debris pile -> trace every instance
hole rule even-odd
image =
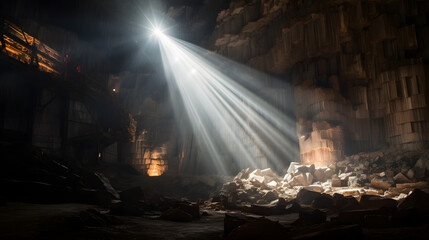
[[[398,232],[389,233],[391,229],[403,229],[399,231],[400,234],[409,233],[409,227],[414,227],[417,232],[412,234],[418,236],[427,236],[427,230],[421,231],[421,227],[428,223],[429,218],[427,202],[429,198],[429,194],[416,188],[406,198],[400,201],[388,198],[372,195],[362,195],[359,202],[355,197],[350,196],[346,197],[336,193],[332,196],[328,194],[303,189],[298,192],[297,197],[281,206],[278,200],[277,205],[253,205],[243,208],[242,213],[226,213],[224,220],[224,233],[227,239],[329,239],[340,239],[346,234],[352,233],[351,239],[367,239],[366,232],[362,229],[390,229],[383,239],[392,239]],[[295,213],[294,221],[282,224],[267,217],[257,217],[248,213],[265,216]],[[257,238],[250,238],[257,235]]]
[[[392,149],[388,150],[369,153],[363,153],[346,157],[345,159],[327,167],[316,167],[312,165],[302,165],[296,162],[291,163],[284,176],[279,176],[270,169],[245,169],[238,173],[233,180],[224,184],[219,193],[212,201],[212,207],[217,208],[233,209],[248,204],[267,204],[279,198],[290,200],[296,197],[297,193],[303,188],[317,192],[333,195],[336,193],[346,196],[376,195],[391,198],[398,200],[404,198],[414,189],[424,189],[429,188],[428,178],[429,168],[429,152],[407,152]]]

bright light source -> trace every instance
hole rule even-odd
[[[153,30],[153,34],[157,37],[160,38],[165,36],[163,32],[163,30],[161,30],[161,29],[157,27],[158,28],[154,28]]]
[[[111,90],[114,92],[116,92],[116,89],[114,88]]]

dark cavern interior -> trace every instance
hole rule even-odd
[[[224,239],[228,240],[271,239],[429,239],[429,0],[74,0],[64,1],[42,0],[3,0],[0,6],[0,239]]]

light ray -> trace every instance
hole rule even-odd
[[[256,168],[272,167],[279,169],[287,165],[287,161],[295,160],[297,152],[295,121],[258,95],[268,89],[261,83],[261,79],[268,79],[276,81],[268,76],[231,61],[191,44],[163,34],[161,30],[154,30],[158,38],[164,68],[173,102],[176,115],[180,116],[180,109],[184,110],[192,128],[194,134],[204,155],[204,160],[208,166],[213,166],[218,174],[234,174],[229,161],[234,161],[239,168],[251,167]],[[224,69],[226,63],[228,71]]]

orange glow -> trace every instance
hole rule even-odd
[[[155,165],[151,165],[147,172],[149,176],[160,176],[162,174],[159,166]]]
[[[36,48],[38,52],[37,55],[37,59],[40,72],[41,71],[52,73],[56,75],[60,74],[59,70],[62,58],[61,54],[27,33],[15,25],[8,21],[5,21],[4,28],[6,34],[3,34],[3,38],[5,42],[7,55],[23,63],[27,64],[31,64],[33,48]],[[23,42],[24,45],[18,42],[19,40]]]
[[[147,174],[150,176],[159,176],[163,174],[166,170],[166,166],[165,165],[161,165],[161,161],[163,160],[152,160],[152,163],[150,165],[148,171],[147,169]]]
[[[144,139],[147,131],[142,131],[142,134],[139,134],[136,141],[138,143],[136,158],[131,160],[132,166],[142,173],[151,176],[160,176],[168,171],[167,148],[165,144],[157,147],[149,146],[145,145],[144,141],[138,141]]]

